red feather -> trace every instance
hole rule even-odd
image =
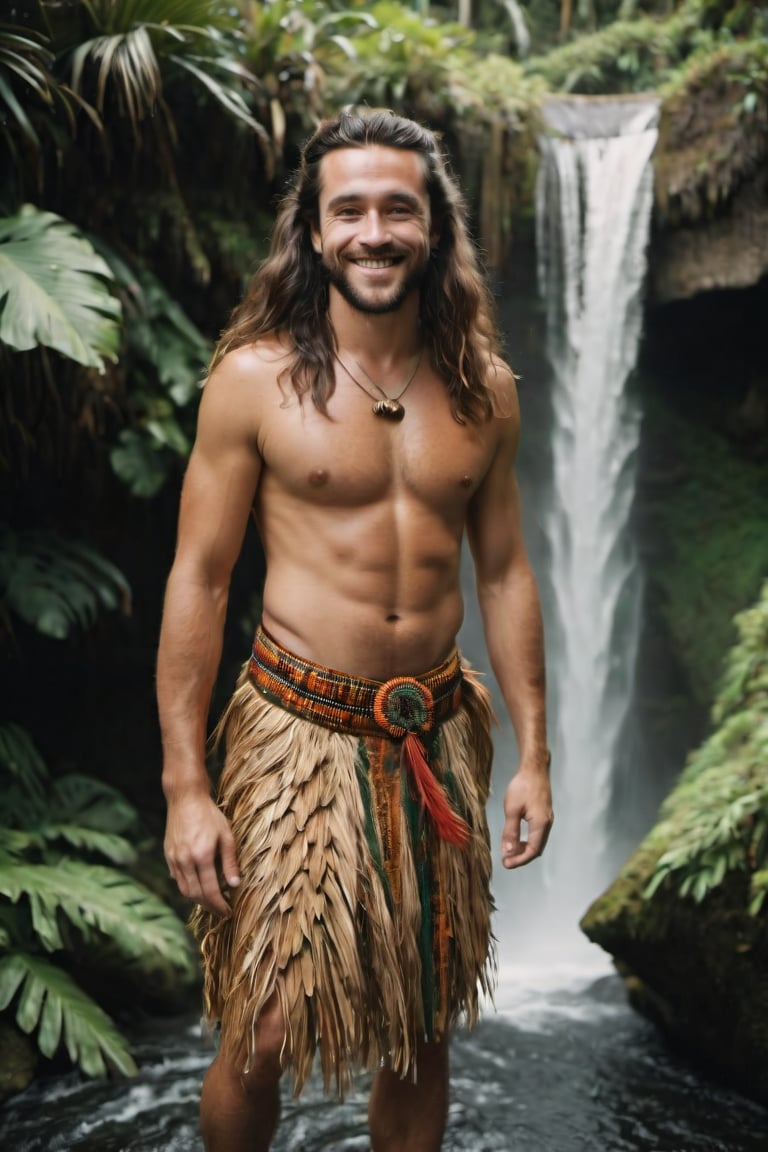
[[[441,785],[429,767],[422,743],[415,733],[409,733],[404,737],[402,753],[409,771],[409,775],[421,804],[429,813],[441,838],[463,848],[470,840],[470,829],[466,822],[456,812],[451,805]]]

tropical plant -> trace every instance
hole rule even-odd
[[[73,774],[52,781],[43,761],[27,733],[15,724],[0,726],[0,782],[4,799],[0,828],[0,1010],[13,1010],[17,1025],[25,1032],[35,1034],[40,1051],[49,1059],[63,1046],[70,1060],[89,1076],[101,1076],[109,1070],[131,1075],[136,1069],[128,1044],[109,1017],[69,971],[71,958],[84,946],[118,975],[127,968],[139,969],[147,980],[158,970],[174,970],[181,981],[191,981],[196,967],[184,925],[165,903],[129,874],[138,854],[134,843],[142,834],[135,810],[116,790],[93,779]]]
[[[124,403],[126,422],[109,453],[113,469],[135,496],[154,497],[189,452],[196,399],[205,367],[211,352],[211,343],[205,339],[155,276],[136,262],[129,263],[104,247],[105,255],[115,275],[117,289],[123,299],[126,322],[125,345],[121,368],[130,385]]]
[[[354,52],[329,92],[335,102],[365,103],[382,106],[394,106],[406,112],[418,109],[421,116],[436,115],[449,107],[452,89],[468,57],[475,35],[461,24],[425,19],[393,0],[379,0],[368,9],[375,22],[375,27],[359,31],[354,40]]]
[[[165,98],[165,87],[182,75],[200,86],[230,114],[239,119],[265,141],[268,137],[262,125],[252,116],[243,93],[255,80],[237,58],[237,26],[230,6],[208,0],[86,0],[61,10],[61,6],[42,0],[59,71],[77,91],[95,107],[102,118],[114,113],[127,120],[137,139],[141,122],[156,116],[157,112],[173,134],[173,123]]]
[[[0,342],[17,351],[27,351],[42,346],[52,349],[84,366],[103,370],[105,359],[116,360],[119,346],[121,311],[119,301],[108,291],[112,274],[107,264],[72,224],[58,216],[26,205],[16,216],[0,220]]]
[[[56,639],[66,639],[77,629],[91,627],[103,609],[130,611],[130,589],[122,573],[94,549],[80,542],[60,537],[55,533],[29,529],[17,531],[0,524],[0,620],[6,633],[11,632],[10,616],[16,616],[41,634]]]
[[[768,582],[757,605],[735,617],[740,640],[729,654],[722,684],[713,713],[716,730],[690,760],[679,783],[662,809],[662,820],[653,833],[654,842],[674,844],[660,855],[644,894],[650,899],[669,881],[675,881],[681,895],[699,902],[731,876],[745,873],[750,877],[749,911],[758,914],[768,894],[768,783],[764,769],[768,761]]]

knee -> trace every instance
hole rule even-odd
[[[282,1070],[281,1061],[286,1035],[286,1029],[281,1007],[276,994],[270,1000],[262,1011],[256,1024],[254,1037],[253,1056],[251,1063],[253,1072],[263,1072],[279,1076]]]
[[[282,1072],[281,1062],[286,1032],[284,1020],[278,999],[275,995],[267,1003],[256,1021],[247,1056],[242,1034],[230,1037],[226,1025],[223,1025],[220,1049],[215,1062],[220,1065],[221,1073],[239,1082],[241,1088],[248,1094],[261,1091],[265,1083],[279,1080]]]

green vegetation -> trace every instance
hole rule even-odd
[[[644,894],[649,899],[668,881],[676,884],[681,896],[690,896],[699,903],[732,872],[744,871],[750,875],[749,912],[759,913],[768,892],[768,781],[764,770],[768,759],[768,582],[757,605],[735,617],[740,640],[730,652],[713,714],[716,730],[692,756],[678,784],[662,808],[661,818],[652,835],[654,844],[669,845],[659,858]]]
[[[136,770],[97,707],[66,719],[68,732],[89,734],[90,757],[60,752],[38,707],[39,669],[82,658],[105,701],[121,693],[121,713],[146,725],[142,772],[156,780],[159,754],[147,712],[162,587],[171,549],[178,487],[192,439],[197,397],[213,344],[269,236],[274,201],[296,161],[299,144],[320,118],[347,102],[391,105],[440,129],[459,168],[490,265],[504,266],[517,228],[531,214],[541,102],[548,92],[661,92],[664,103],[656,199],[670,224],[716,213],[765,159],[768,134],[768,70],[765,17],[755,5],[721,0],[579,2],[532,0],[522,8],[536,54],[520,58],[511,7],[500,0],[475,3],[473,28],[458,23],[458,7],[312,0],[130,0],[31,0],[11,7],[0,33],[0,652],[13,674],[0,719],[0,776],[10,798],[0,822],[0,1022],[33,1034],[46,1057],[63,1051],[88,1074],[131,1069],[128,1049],[89,985],[90,965],[103,968],[120,988],[158,968],[188,980],[192,968],[181,928],[170,909],[136,881],[136,812],[101,777],[132,784]],[[747,481],[726,445],[680,434],[687,476],[666,526],[671,543],[694,537],[700,550],[696,580],[674,554],[662,582],[675,641],[693,669],[699,698],[711,700],[719,659],[731,639],[725,622],[702,633],[700,620],[724,621],[752,598],[768,564],[760,499],[764,465]],[[761,810],[724,783],[722,797],[735,830],[734,850],[761,860],[762,842],[743,838]],[[686,863],[669,865],[697,895],[718,875],[700,842]]]
[[[104,1075],[108,1069],[131,1075],[135,1070],[128,1044],[95,999],[84,990],[70,969],[75,958],[86,949],[90,965],[99,964],[101,979],[109,970],[118,975],[130,968],[134,979],[152,980],[159,971],[175,970],[178,980],[191,982],[196,966],[183,924],[166,904],[129,874],[139,855],[134,843],[141,832],[136,812],[116,790],[90,778],[70,773],[53,781],[27,733],[14,724],[0,726],[0,785],[4,799],[0,832],[0,891],[6,902],[0,905],[0,1011],[14,1005],[15,1021],[24,1033],[34,1033],[42,1055],[52,1059],[63,1045],[70,1060],[89,1076]]]
[[[662,417],[666,434],[677,443],[678,469],[672,492],[662,492],[653,512],[662,534],[663,560],[654,567],[652,577],[663,593],[665,621],[677,653],[686,670],[694,696],[705,707],[713,700],[721,674],[722,663],[734,640],[733,616],[755,598],[768,569],[768,534],[765,529],[768,462],[746,458],[717,430],[688,422],[666,407]]]

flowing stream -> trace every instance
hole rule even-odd
[[[578,918],[611,877],[627,846],[610,834],[611,801],[619,774],[626,769],[642,584],[630,526],[640,411],[627,386],[639,339],[657,109],[655,100],[580,101],[551,101],[546,115],[554,135],[543,137],[538,199],[539,280],[545,302],[550,389],[544,390],[540,350],[528,384],[524,349],[511,360],[522,372],[523,443],[519,469],[529,549],[541,584],[547,629],[557,822],[545,859],[518,873],[494,874],[501,975],[496,1004],[472,1035],[458,1031],[452,1045],[452,1095],[445,1152],[764,1152],[768,1145],[768,1113],[726,1089],[715,1087],[685,1061],[670,1054],[652,1026],[631,1011],[607,957],[578,933]],[[211,1056],[193,1019],[145,1022],[134,1030],[141,1075],[131,1083],[83,1083],[74,1073],[35,1087],[0,1113],[1,1152],[201,1152],[196,1113],[202,1076]],[[368,1078],[362,1076],[359,1089],[342,1104],[326,1101],[314,1080],[300,1101],[292,1101],[286,1084],[277,1152],[346,1152],[369,1149],[365,1112]],[[496,762],[490,820],[497,859],[502,792],[516,759],[514,739],[497,698]],[[468,614],[460,639],[473,664],[487,666],[468,558],[463,569]],[[522,300],[509,299],[501,310],[509,334],[530,329],[531,285]]]

